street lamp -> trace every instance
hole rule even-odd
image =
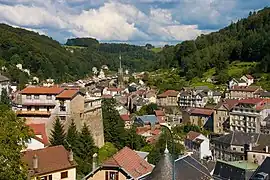
[[[175,149],[175,145],[174,138],[172,133],[171,126],[170,126],[166,123],[163,123],[159,124],[163,127],[165,127],[169,132],[172,139],[172,180],[175,180],[175,163],[174,159]]]

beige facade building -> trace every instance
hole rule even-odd
[[[233,86],[233,87],[229,89],[229,93],[227,94],[227,98],[232,99],[241,99],[250,98],[254,98],[256,97],[256,93],[262,90],[262,88],[258,86]]]
[[[178,106],[178,100],[179,92],[174,90],[168,90],[163,93],[158,95],[157,98],[157,105],[163,107],[173,107]]]

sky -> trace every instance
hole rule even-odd
[[[202,34],[206,34],[217,30],[248,15],[250,11],[258,10],[266,6],[270,6],[270,0],[0,0],[0,22],[34,31],[51,37],[61,43],[65,43],[68,38],[81,37],[91,37],[103,42],[127,42],[135,44],[143,44],[150,43],[154,45],[174,44],[181,41],[193,39]]]

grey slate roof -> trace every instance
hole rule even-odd
[[[213,94],[213,96],[221,96],[222,94],[222,93],[218,91],[214,91]]]
[[[266,91],[268,92],[262,92],[260,93],[260,97],[270,97],[270,92]]]
[[[6,77],[0,74],[0,82],[5,82],[10,80]]]

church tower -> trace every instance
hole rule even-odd
[[[121,54],[119,57],[119,61],[120,65],[119,63],[118,74],[118,87],[120,88],[124,88],[123,75],[123,70],[121,62],[122,57],[121,59]]]

